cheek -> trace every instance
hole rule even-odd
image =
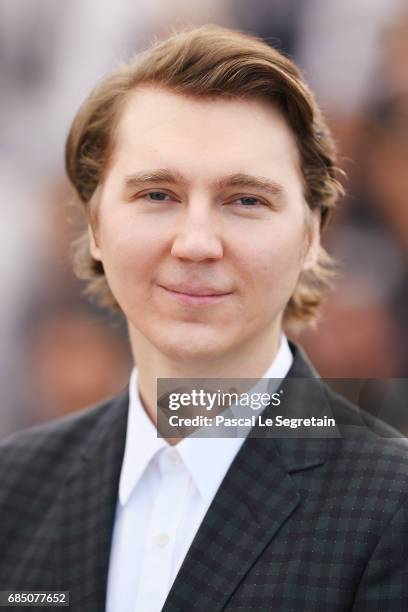
[[[286,290],[291,290],[298,277],[302,263],[302,255],[304,248],[304,233],[300,227],[290,232],[283,230],[279,231],[275,228],[268,231],[256,234],[256,241],[251,236],[240,242],[240,267],[246,271],[246,276],[253,292],[266,295],[268,291],[273,295],[278,293],[279,289]]]
[[[103,263],[108,282],[115,296],[119,299],[132,288],[132,295],[136,295],[145,286],[142,282],[147,276],[151,276],[157,252],[158,239],[154,235],[153,227],[147,228],[134,220],[117,218],[119,219],[111,219],[109,225],[105,226],[101,224],[100,238],[101,242]]]

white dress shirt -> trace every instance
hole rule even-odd
[[[131,374],[129,391],[130,397],[125,448],[119,484],[119,497],[117,502],[110,558],[107,592],[107,612],[160,612],[172,585],[196,533],[225,475],[243,443],[245,438],[187,437],[172,447],[164,438],[158,438],[156,429],[144,410],[138,391],[138,374],[135,368]],[[278,352],[272,364],[262,378],[285,378],[293,359],[286,337],[282,336]]]

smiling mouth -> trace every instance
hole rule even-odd
[[[198,295],[198,294],[189,293],[173,290],[163,286],[159,286],[172,298],[182,304],[195,306],[206,305],[214,304],[222,301],[229,297],[233,293],[217,293],[211,294],[211,293],[203,295],[202,294]]]

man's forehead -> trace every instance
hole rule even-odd
[[[212,122],[220,122],[228,129],[234,128],[239,132],[240,125],[236,123],[235,116],[239,116],[241,121],[256,123],[263,119],[273,131],[279,129],[294,141],[294,136],[286,118],[278,106],[272,99],[268,99],[264,96],[245,96],[239,97],[222,94],[218,95],[193,95],[175,91],[169,88],[156,85],[139,85],[127,95],[121,110],[118,122],[118,130],[122,136],[126,136],[126,129],[136,121],[139,129],[150,127],[167,125],[181,130],[191,127],[192,122],[199,130],[201,121],[205,121],[206,127]]]
[[[115,140],[115,156],[121,157],[127,175],[147,170],[170,169],[180,183],[180,174],[198,173],[212,175],[211,180],[221,181],[225,175],[245,174],[260,175],[273,180],[268,167],[281,167],[285,164],[299,169],[299,151],[294,137],[281,114],[272,107],[262,106],[257,100],[247,101],[218,98],[201,100],[157,88],[145,88],[134,91],[123,109]]]

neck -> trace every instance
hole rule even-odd
[[[138,371],[138,382],[140,396],[144,407],[149,417],[155,426],[157,425],[157,378],[261,378],[270,366],[278,352],[281,332],[280,328],[269,334],[262,333],[262,337],[253,338],[239,349],[235,348],[229,355],[202,357],[171,355],[162,353],[134,328],[128,326],[134,361]]]

